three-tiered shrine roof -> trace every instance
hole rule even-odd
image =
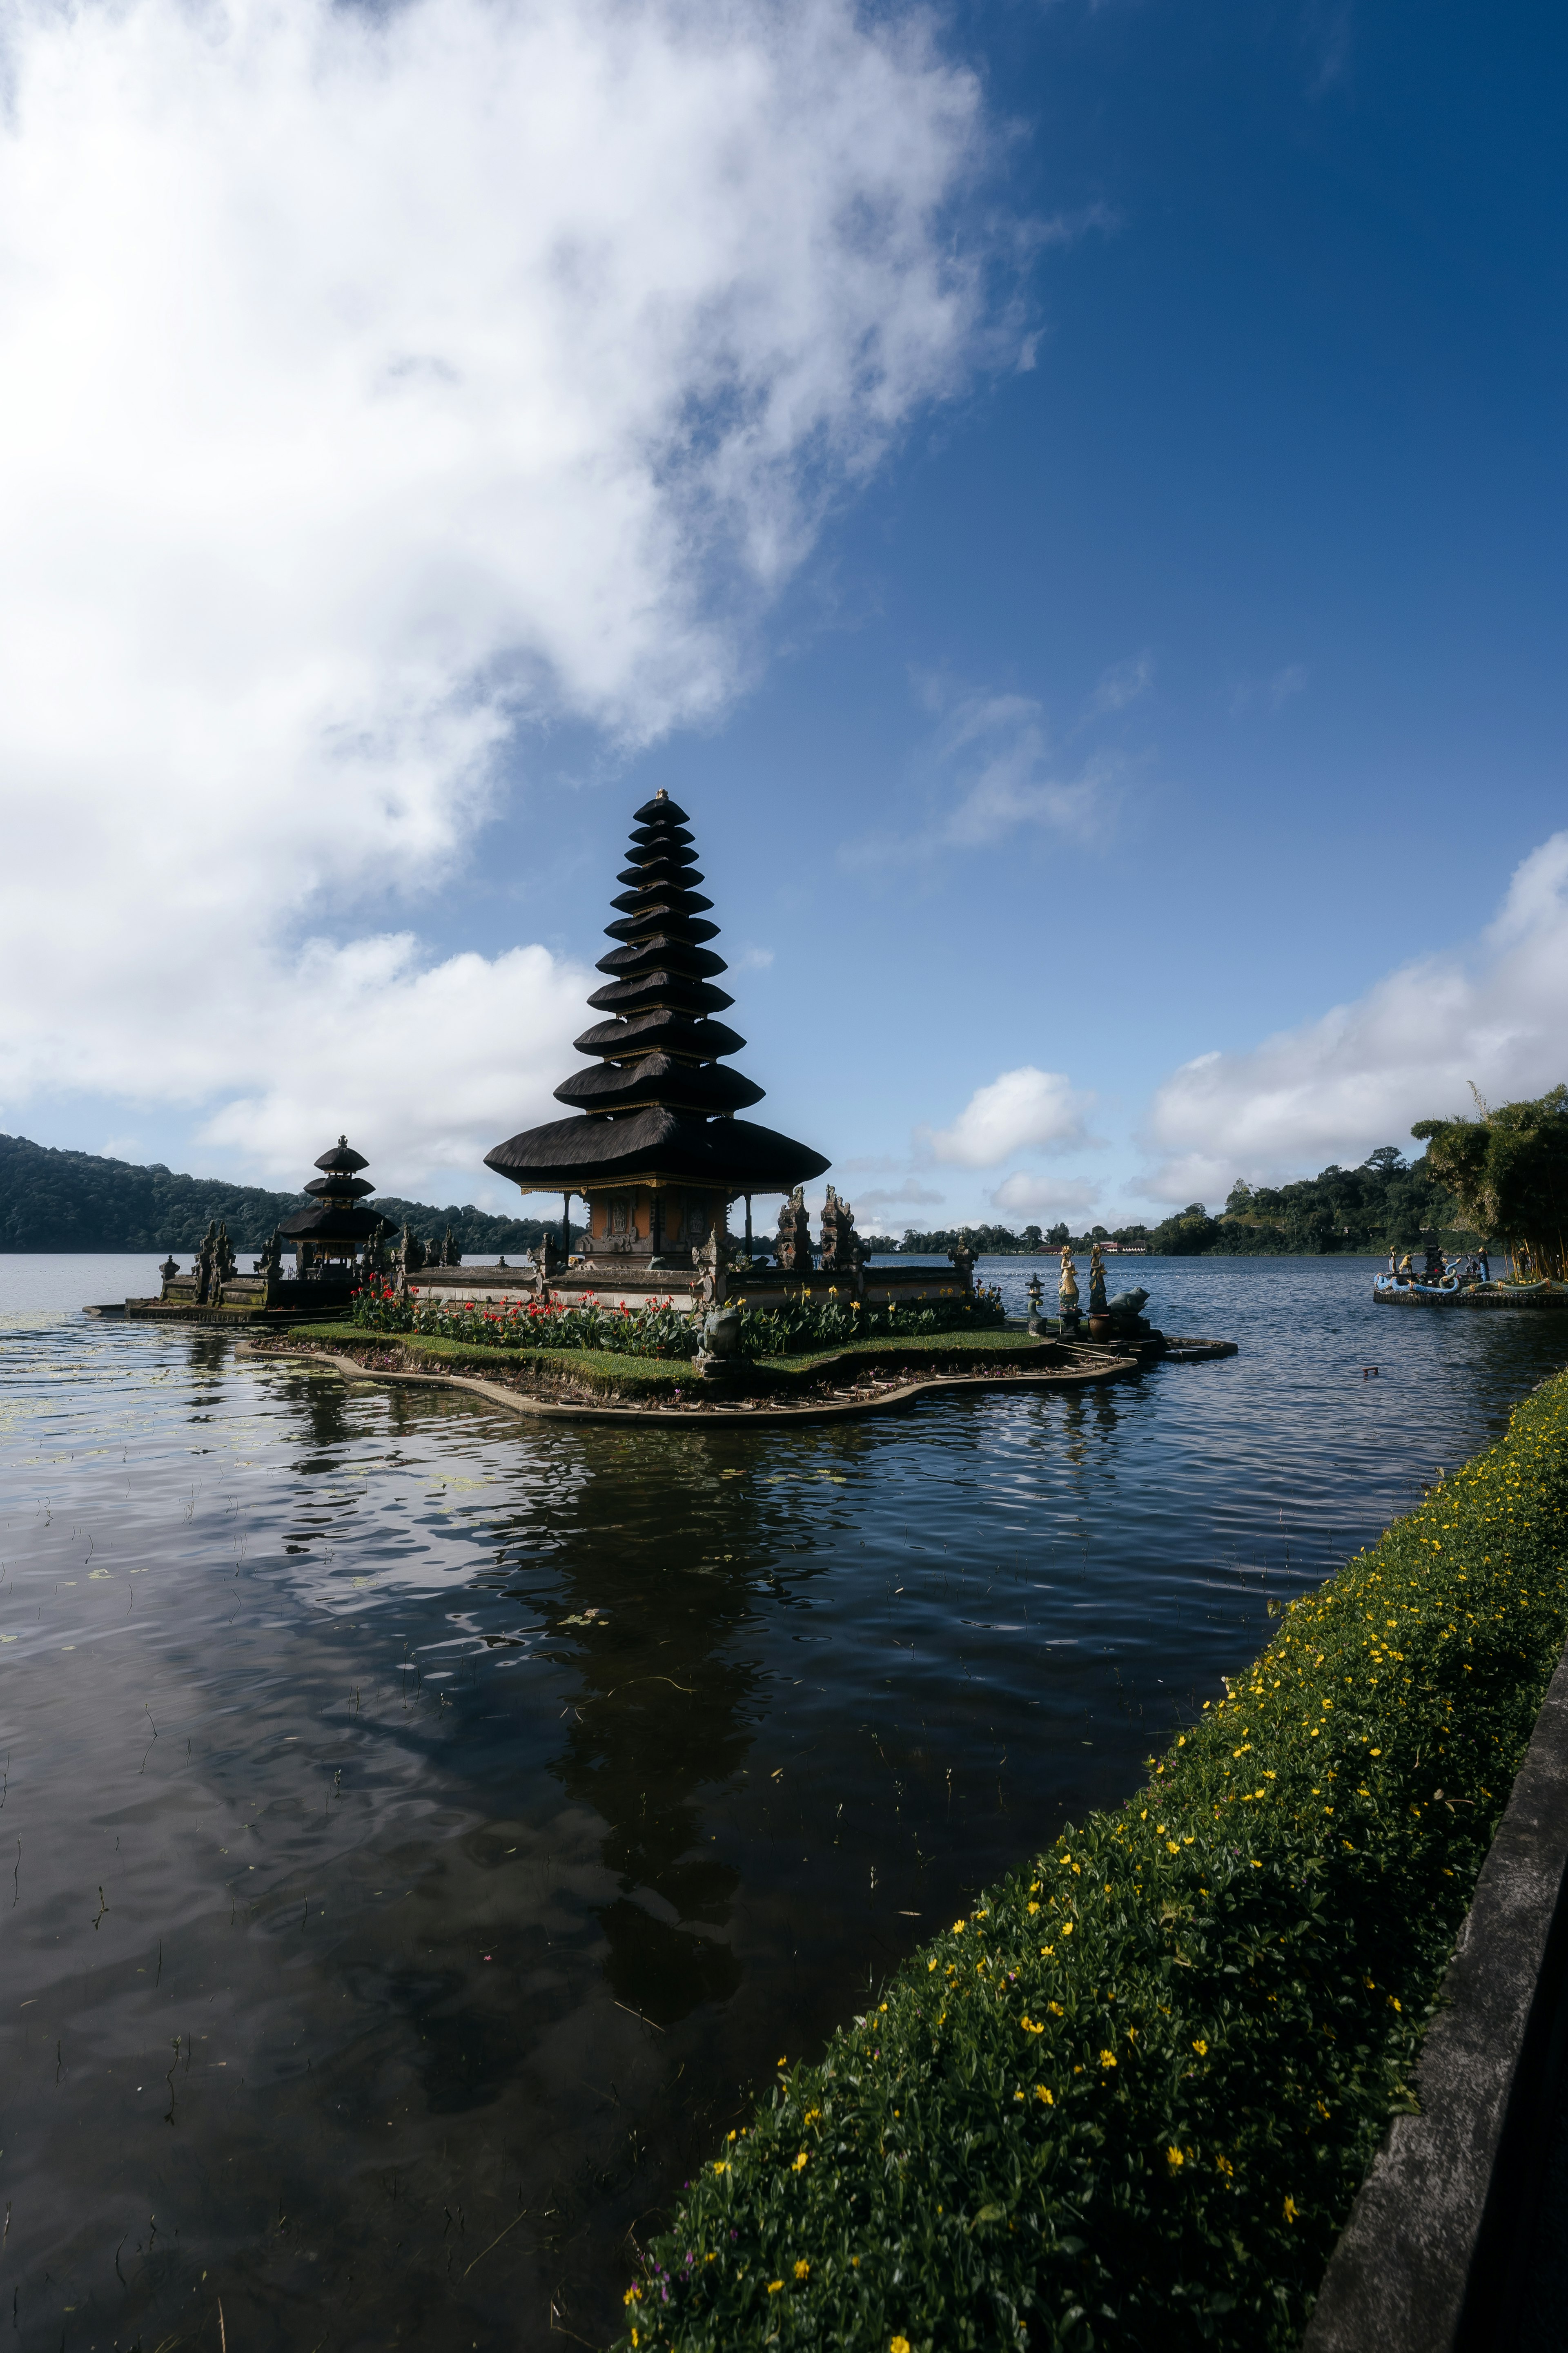
[[[358,1174],[369,1164],[340,1136],[337,1145],[319,1157],[314,1165],[325,1173],[303,1187],[319,1206],[298,1212],[279,1228],[280,1237],[285,1240],[331,1246],[358,1246],[389,1230],[392,1222],[378,1213],[354,1206],[376,1188]]]
[[[733,1001],[713,980],[727,965],[705,943],[719,935],[708,919],[685,812],[662,793],[636,813],[617,921],[605,928],[617,945],[597,964],[611,979],[589,997],[590,1006],[613,1017],[583,1032],[575,1046],[598,1063],[574,1073],[554,1090],[558,1100],[579,1108],[580,1115],[525,1131],[487,1154],[486,1165],[523,1188],[579,1190],[608,1184],[679,1182],[739,1193],[786,1191],[826,1171],[829,1161],[805,1145],[733,1114],[761,1101],[764,1091],[722,1060],[743,1048],[744,1039],[712,1018]]]

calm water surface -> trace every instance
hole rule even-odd
[[[792,1430],[522,1426],[458,1395],[345,1387],[329,1374],[237,1358],[228,1339],[192,1329],[88,1323],[76,1306],[148,1286],[142,1261],[0,1259],[0,2200],[8,2213],[0,2288],[20,2348],[216,2347],[218,2297],[231,2353],[532,2346],[560,2328],[594,2346],[614,2334],[633,2244],[782,2057],[811,2052],[900,1956],[1064,1820],[1125,1794],[1151,1745],[1268,1637],[1267,1601],[1314,1581],[1500,1426],[1510,1402],[1568,1355],[1568,1319],[1374,1309],[1370,1261],[1149,1261],[1132,1268],[1166,1330],[1236,1337],[1242,1355],[1072,1398],[989,1394],[930,1400],[902,1419]],[[1027,1261],[988,1269],[1020,1306]]]

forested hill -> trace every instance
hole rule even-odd
[[[41,1146],[26,1138],[0,1135],[0,1252],[193,1252],[214,1218],[226,1223],[236,1250],[258,1249],[277,1224],[310,1204],[304,1193],[284,1193],[173,1173],[163,1165],[140,1166],[79,1152]],[[406,1222],[422,1240],[437,1240],[449,1224],[465,1253],[521,1251],[538,1243],[544,1228],[539,1219],[494,1217],[469,1206],[443,1208],[380,1196],[368,1203],[400,1227]]]

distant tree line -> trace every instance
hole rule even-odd
[[[1101,1224],[1075,1236],[1065,1222],[1043,1229],[1036,1223],[1016,1231],[1000,1225],[979,1225],[922,1232],[907,1229],[901,1239],[884,1236],[863,1236],[867,1247],[878,1254],[942,1255],[961,1245],[977,1255],[1037,1255],[1068,1244],[1075,1250],[1087,1250],[1094,1240],[1138,1245],[1150,1241],[1149,1229],[1142,1225],[1132,1225],[1110,1231]]]
[[[1235,1182],[1220,1216],[1211,1216],[1202,1203],[1192,1204],[1157,1225],[1151,1238],[1152,1250],[1163,1255],[1380,1253],[1389,1249],[1413,1250],[1428,1229],[1456,1240],[1482,1238],[1468,1226],[1450,1190],[1426,1155],[1408,1164],[1396,1147],[1384,1145],[1353,1170],[1331,1165],[1319,1175],[1275,1188]]]
[[[1145,1246],[1158,1255],[1363,1253],[1415,1248],[1426,1230],[1439,1231],[1450,1243],[1481,1239],[1446,1176],[1466,1149],[1478,1166],[1489,1150],[1491,1167],[1510,1152],[1521,1166],[1526,1146],[1504,1122],[1511,1111],[1539,1114],[1528,1131],[1539,1157],[1537,1135],[1568,1130],[1568,1092],[1537,1105],[1508,1106],[1492,1117],[1499,1132],[1483,1145],[1471,1140],[1474,1124],[1443,1124],[1440,1150],[1408,1164],[1394,1145],[1380,1146],[1356,1169],[1332,1165],[1316,1176],[1278,1187],[1252,1187],[1238,1178],[1218,1216],[1194,1202],[1151,1229],[1139,1223],[1109,1231],[1102,1224],[1074,1234],[1065,1222],[1015,1230],[994,1224],[864,1238],[873,1252],[941,1256],[961,1243],[977,1255],[1036,1255],[1067,1244],[1082,1252],[1094,1241]],[[1543,1202],[1548,1197],[1544,1179],[1536,1180],[1536,1193]],[[1434,1122],[1415,1133],[1438,1132]],[[1545,1209],[1535,1219],[1545,1231]]]
[[[41,1146],[26,1138],[0,1135],[0,1252],[194,1252],[212,1219],[225,1223],[236,1250],[258,1250],[278,1224],[311,1204],[303,1193],[285,1193],[175,1174],[162,1165],[142,1166],[84,1153]],[[400,1229],[405,1222],[423,1241],[439,1241],[448,1225],[465,1254],[522,1252],[537,1245],[547,1227],[558,1236],[559,1221],[496,1217],[468,1206],[440,1207],[379,1196],[367,1202]]]

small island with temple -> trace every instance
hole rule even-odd
[[[188,1276],[167,1269],[163,1298],[138,1312],[295,1324],[287,1343],[364,1377],[451,1380],[527,1410],[819,1413],[886,1409],[953,1381],[1086,1385],[1134,1377],[1156,1358],[1234,1354],[1229,1343],[1170,1342],[1144,1318],[1142,1288],[1108,1297],[1103,1253],[1091,1251],[1087,1318],[1066,1249],[1056,1319],[1046,1317],[1038,1278],[1030,1286],[1027,1316],[1008,1315],[999,1291],[976,1285],[974,1254],[960,1241],[937,1263],[873,1261],[847,1201],[828,1183],[815,1240],[804,1188],[831,1165],[816,1148],[745,1117],[764,1092],[731,1060],[746,1041],[720,1018],[731,1008],[687,815],[664,791],[636,812],[591,1025],[575,1041],[586,1062],[554,1089],[569,1115],[517,1133],[487,1154],[485,1166],[527,1193],[556,1196],[561,1221],[521,1262],[464,1263],[451,1244],[431,1253],[407,1230],[389,1243],[385,1221],[363,1206],[364,1160],[342,1139],[309,1190],[321,1204],[284,1224],[251,1277],[227,1267],[221,1239]],[[783,1197],[775,1230],[760,1246],[752,1211],[756,1196]],[[279,1271],[285,1244],[296,1251],[293,1275]],[[573,1203],[586,1205],[574,1250]]]

